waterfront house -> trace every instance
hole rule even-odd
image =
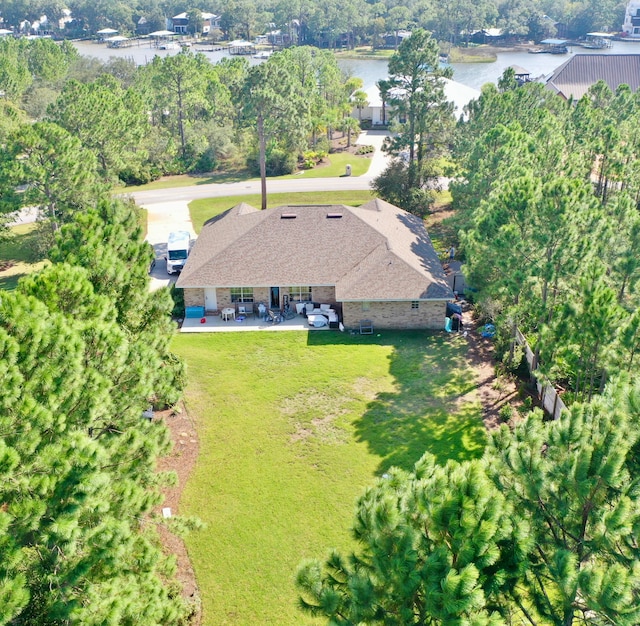
[[[640,54],[617,54],[613,55],[601,54],[576,54],[556,69],[546,82],[547,87],[567,99],[572,98],[576,100],[586,94],[589,88],[600,80],[605,81],[611,90],[615,91],[620,85],[626,84],[635,92],[640,85]]]
[[[622,32],[628,37],[632,39],[640,39],[640,0],[632,0],[627,4],[624,21],[622,28]]]
[[[352,111],[352,117],[364,120],[370,120],[373,127],[388,124],[394,116],[393,110],[389,107],[388,103],[383,102],[381,94],[376,84],[365,90],[367,105],[360,110],[356,106]],[[480,95],[480,91],[449,79],[443,79],[445,95],[448,101],[454,103],[454,114],[457,119],[464,114],[464,107],[472,100],[477,99]]]

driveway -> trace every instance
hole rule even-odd
[[[155,254],[156,262],[151,274],[151,291],[168,285],[178,279],[176,274],[168,275],[166,271],[166,264],[164,260],[167,250],[167,239],[170,232],[182,230],[188,231],[194,240],[196,236],[191,220],[188,207],[188,202],[184,200],[176,200],[143,205],[147,210],[148,214],[147,225],[147,241],[152,244]]]
[[[389,163],[390,159],[387,154],[382,151],[383,141],[391,134],[386,131],[379,131],[369,130],[360,133],[356,143],[358,145],[372,145],[376,148],[373,155],[371,164],[366,174],[358,178],[365,178],[370,181],[381,174]]]

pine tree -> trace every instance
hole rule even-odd
[[[481,460],[462,463],[449,462],[442,468],[431,455],[426,455],[417,463],[412,474],[394,469],[365,492],[358,502],[353,534],[361,549],[347,558],[334,551],[323,565],[317,561],[306,562],[298,571],[297,584],[302,594],[300,607],[309,614],[329,617],[331,624],[381,624],[399,626],[437,624],[503,624],[501,614],[506,608],[500,599],[502,592],[513,585],[521,566],[519,557],[526,545],[526,529],[514,523],[515,517],[511,508],[487,478]]]
[[[541,413],[534,413],[512,433],[505,427],[492,436],[486,455],[496,485],[531,528],[531,546],[527,556],[528,565],[522,580],[523,590],[520,596],[511,594],[532,624],[540,623],[530,612],[537,613],[541,622],[561,626],[610,623],[625,626],[638,625],[640,618],[640,550],[637,544],[636,531],[640,522],[640,496],[637,480],[631,476],[627,467],[638,439],[638,426],[630,421],[628,392],[622,386],[611,386],[605,395],[597,397],[588,404],[576,404],[557,421],[543,423]]]

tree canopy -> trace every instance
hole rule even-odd
[[[0,514],[0,562],[3,575],[0,587],[0,624],[110,623],[179,624],[189,611],[170,584],[174,564],[157,547],[153,510],[161,501],[159,487],[173,477],[156,472],[156,458],[170,447],[165,426],[141,418],[142,412],[152,403],[160,407],[177,400],[182,389],[182,366],[169,352],[171,300],[165,292],[148,293],[146,273],[150,252],[141,235],[135,209],[118,201],[105,201],[80,213],[59,231],[50,266],[22,280],[14,292],[0,292],[0,358],[5,369],[0,394],[0,461],[2,510]],[[144,306],[144,316],[133,314],[136,306]]]
[[[333,551],[324,563],[313,559],[301,565],[297,577],[302,611],[328,618],[328,624],[403,625],[541,623],[558,625],[615,623],[630,626],[639,620],[640,554],[635,537],[640,515],[640,495],[636,478],[630,471],[638,435],[638,389],[617,381],[604,395],[584,404],[576,403],[559,421],[545,422],[537,411],[511,431],[506,425],[492,434],[483,459],[438,465],[430,454],[422,458],[411,473],[393,469],[366,491],[357,503],[353,534],[359,548],[347,557]]]

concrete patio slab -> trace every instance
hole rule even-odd
[[[185,333],[237,332],[258,331],[317,331],[330,330],[327,326],[319,328],[310,328],[305,317],[299,316],[290,320],[285,320],[278,324],[269,323],[258,317],[248,317],[241,321],[231,319],[228,321],[224,321],[218,316],[207,316],[204,318],[188,318],[184,319],[180,332]],[[200,320],[205,319],[204,323]],[[335,332],[339,332],[336,328]]]

